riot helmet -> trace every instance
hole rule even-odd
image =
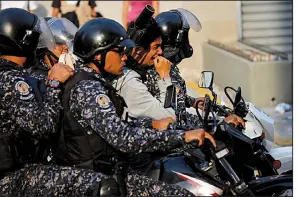
[[[128,30],[127,31],[129,35],[129,36],[136,44],[136,48],[138,49],[142,49],[137,53],[139,54],[132,54],[132,50],[130,50],[126,51],[127,56],[128,54],[129,65],[134,64],[136,64],[136,62],[140,62],[140,64],[142,64],[150,50],[150,44],[155,40],[161,36],[161,32],[160,28],[154,18],[152,17],[155,11],[153,7],[147,4],[141,13],[136,20],[131,22],[128,26]]]
[[[49,28],[44,19],[37,16],[25,10],[17,8],[8,8],[0,11],[0,55],[6,55],[22,57],[27,57],[26,66],[30,65],[34,59],[37,46],[38,47],[39,39],[43,39],[44,41],[42,44],[48,48],[52,49],[55,47],[55,43],[53,37]]]
[[[81,59],[84,63],[88,63],[92,62],[97,66],[103,76],[107,75],[107,73],[104,69],[106,56],[107,52],[116,47],[120,47],[123,51],[125,47],[135,47],[134,43],[128,36],[123,26],[117,22],[113,20],[105,18],[97,18],[89,21],[82,26],[77,32],[74,39],[73,48],[73,53]],[[101,62],[95,61],[93,56],[101,54]]]
[[[37,54],[38,58],[42,58],[46,55],[48,58],[52,66],[55,64],[53,60],[54,58],[57,62],[59,58],[58,56],[63,52],[62,49],[58,50],[57,48],[62,48],[63,46],[67,46],[64,48],[67,48],[67,52],[71,52],[73,47],[73,42],[75,34],[78,30],[78,28],[71,22],[68,19],[64,18],[45,17],[45,19],[53,35],[56,44],[56,48],[58,52],[57,55],[54,53],[43,44],[44,42],[41,38],[40,40],[37,49]]]
[[[156,22],[158,23],[161,29],[162,33],[163,56],[169,60],[174,63],[179,63],[182,59],[191,57],[193,53],[193,49],[189,42],[188,34],[190,28],[197,32],[201,30],[202,27],[200,22],[194,14],[187,10],[180,8],[176,9],[161,13],[155,17]]]

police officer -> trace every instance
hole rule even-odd
[[[204,98],[196,99],[186,94],[186,87],[184,79],[180,75],[179,69],[177,66],[183,59],[191,57],[193,53],[193,49],[189,42],[189,32],[190,28],[197,32],[201,30],[201,24],[195,15],[187,10],[179,8],[174,10],[163,12],[157,15],[155,19],[161,29],[162,33],[162,42],[163,56],[173,63],[171,67],[170,74],[172,81],[175,85],[179,87],[185,96],[185,107],[195,107],[196,101],[198,100],[202,100]],[[154,72],[149,73],[154,75]]]
[[[44,20],[22,9],[12,8],[0,11],[0,124],[0,174],[1,178],[0,183],[0,195],[32,196],[39,195],[43,196],[50,195],[98,195],[99,190],[100,180],[109,178],[101,174],[88,170],[83,171],[68,167],[63,167],[51,165],[42,165],[46,163],[46,156],[44,142],[48,140],[52,134],[57,132],[56,125],[59,116],[59,112],[62,108],[60,100],[61,90],[56,88],[57,83],[63,83],[73,74],[71,69],[67,65],[55,64],[48,74],[49,83],[46,88],[46,95],[44,100],[38,100],[41,93],[36,79],[31,77],[24,68],[31,66],[34,59],[34,54],[40,38],[46,41],[45,46],[51,50],[55,47],[52,35],[47,33],[51,32]]]
[[[98,18],[88,22],[81,27],[76,34],[74,41],[74,54],[82,59],[84,62],[76,65],[77,67],[76,73],[72,79],[66,83],[63,98],[64,111],[62,139],[56,155],[56,160],[62,164],[91,169],[109,175],[115,175],[122,193],[122,195],[127,187],[127,195],[143,196],[170,195],[192,195],[187,191],[178,186],[165,184],[131,172],[125,173],[128,164],[125,164],[126,158],[129,154],[137,154],[143,152],[167,151],[177,147],[180,147],[193,140],[199,140],[201,145],[205,137],[210,139],[214,142],[211,136],[206,133],[202,129],[190,131],[168,130],[159,131],[154,129],[147,129],[132,123],[128,123],[121,120],[121,116],[123,111],[123,104],[108,80],[110,75],[122,75],[125,58],[124,47],[134,47],[134,42],[130,40],[124,28],[118,23],[112,20],[104,18]]]
[[[38,60],[35,65],[31,67],[30,75],[40,79],[47,79],[47,75],[49,70],[59,61],[59,57],[63,54],[65,59],[66,59],[65,63],[67,62],[72,69],[75,62],[71,55],[73,39],[78,29],[73,23],[68,20],[64,18],[58,18],[46,17],[44,18],[48,25],[54,37],[56,45],[53,50],[49,50],[45,44],[45,40],[40,40],[37,48],[36,55]]]
[[[9,149],[0,149],[8,151],[7,153],[2,152],[1,154],[7,162],[1,162],[1,165],[5,165],[1,169],[12,170],[15,166],[15,159],[20,165],[33,160],[39,155],[32,155],[33,150],[35,153],[36,143],[33,139],[37,140],[42,139],[48,139],[51,133],[57,132],[55,126],[61,106],[59,98],[61,91],[49,85],[46,90],[45,100],[40,100],[40,93],[38,84],[34,78],[31,78],[24,68],[31,66],[34,59],[34,53],[36,49],[40,35],[47,36],[52,34],[47,34],[46,23],[35,15],[21,9],[11,8],[0,11],[0,35],[1,39],[0,48],[0,95],[1,103],[0,107],[1,115],[0,125],[2,134],[1,147],[8,145],[12,147]],[[72,71],[62,65],[56,65],[49,74],[49,80],[54,80],[62,83],[72,75]],[[18,150],[15,154],[9,151],[14,149]],[[52,37],[48,37],[47,41],[51,41]]]
[[[182,59],[191,57],[193,53],[193,49],[189,43],[188,35],[190,27],[196,31],[201,31],[201,26],[200,22],[195,15],[188,11],[184,9],[177,9],[165,12],[159,14],[155,19],[159,26],[161,31],[162,44],[163,56],[172,62],[171,66],[164,67],[163,70],[170,76],[172,84],[174,85],[177,91],[177,105],[175,109],[175,116],[177,122],[170,124],[170,127],[175,128],[178,126],[181,126],[191,128],[196,128],[201,126],[200,119],[195,115],[190,114],[186,110],[187,107],[195,107],[196,101],[205,99],[201,98],[196,99],[192,97],[187,95],[185,81],[180,75],[179,70],[177,66],[182,60]],[[147,85],[149,90],[151,86],[152,87],[156,87],[156,84],[161,76],[160,75],[157,68],[151,68],[153,69],[148,69],[147,74],[148,82]],[[155,88],[154,94],[158,95],[161,90]]]
[[[189,42],[189,32],[190,28],[196,32],[199,32],[202,28],[201,24],[197,17],[191,12],[187,10],[182,8],[176,9],[160,13],[155,18],[161,30],[163,56],[172,62],[169,75],[171,76],[171,81],[178,91],[177,95],[177,99],[176,116],[180,116],[180,124],[196,128],[197,125],[200,125],[200,121],[198,117],[186,112],[186,108],[193,107],[195,108],[198,101],[204,101],[204,97],[196,98],[187,95],[185,82],[183,78],[181,77],[179,69],[177,66],[183,59],[192,57],[193,53],[193,49]],[[244,124],[243,120],[235,115],[231,115],[223,120],[229,123],[240,124]],[[148,78],[152,78],[151,82],[157,81],[156,78],[158,78],[158,74],[155,69],[150,69],[147,73]],[[199,108],[202,109],[204,103],[199,102]],[[146,84],[149,86],[154,86],[154,84]],[[175,126],[174,122],[171,126]],[[188,122],[185,120],[190,120]]]

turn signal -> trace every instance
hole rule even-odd
[[[273,163],[273,168],[277,170],[278,169],[281,167],[281,162],[279,160],[275,160]]]

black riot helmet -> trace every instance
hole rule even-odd
[[[22,57],[27,57],[27,59],[33,60],[34,58],[35,52],[39,42],[39,39],[45,37],[44,41],[46,41],[42,44],[50,48],[55,48],[55,43],[53,37],[46,23],[43,18],[40,18],[35,15],[25,10],[16,8],[8,8],[0,11],[0,55],[8,55]]]
[[[78,30],[78,29],[72,22],[65,18],[46,17],[44,18],[52,33],[55,41],[56,45],[67,45],[68,47],[68,51],[72,51],[73,42],[75,34]],[[37,49],[37,55],[38,59],[42,59],[46,54],[48,58],[52,65],[53,67],[54,63],[52,59],[52,58],[58,61],[59,57],[58,57],[49,49],[44,45],[44,41],[40,39],[39,42]]]
[[[143,61],[144,60],[146,56],[144,56],[150,49],[150,44],[156,39],[162,35],[161,31],[159,26],[153,17],[152,17],[155,11],[155,10],[152,6],[148,5],[147,4],[136,20],[131,22],[128,27],[127,31],[130,38],[136,43],[136,47],[138,48],[142,48],[143,49],[138,58],[134,57],[132,59],[132,50],[127,50],[126,53],[128,56],[128,65],[130,65],[141,60],[142,57],[144,57]]]
[[[113,20],[105,18],[97,18],[89,21],[82,26],[77,32],[74,39],[73,48],[73,53],[80,58],[86,63],[90,63],[91,62],[95,64],[103,75],[107,74],[105,70],[103,69],[105,64],[105,57],[107,52],[111,49],[117,47],[121,48],[130,47],[135,47],[134,43],[128,36],[123,26],[117,22]],[[101,62],[94,61],[94,56],[101,53]]]
[[[152,17],[155,11],[153,7],[147,4],[136,20],[131,22],[128,27],[127,33],[128,32],[130,38],[136,43],[137,47],[139,46],[144,48],[145,49],[149,49],[150,44],[157,38],[161,36],[161,32],[159,27],[154,18]]]
[[[174,63],[179,63],[182,59],[191,57],[193,53],[193,49],[189,43],[188,33],[190,28],[197,32],[201,30],[202,27],[200,22],[195,15],[187,10],[180,8],[176,9],[165,12],[163,12],[156,16],[155,19],[161,29],[162,33],[163,56],[169,60]]]

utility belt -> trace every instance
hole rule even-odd
[[[104,174],[113,176],[117,182],[119,186],[119,191],[121,195],[122,196],[126,196],[126,189],[125,178],[126,178],[129,166],[127,162],[123,162],[119,161],[115,163],[105,161],[101,160],[90,160],[83,163],[76,165],[73,166],[75,167],[88,169],[92,169],[96,172],[99,172]]]
[[[32,141],[32,144],[26,143],[27,142],[17,141],[15,140],[13,134],[0,134],[0,178],[6,175],[6,172],[7,173],[20,168],[26,163],[41,162],[45,161],[46,159],[48,149],[47,149],[41,145],[35,145]]]

